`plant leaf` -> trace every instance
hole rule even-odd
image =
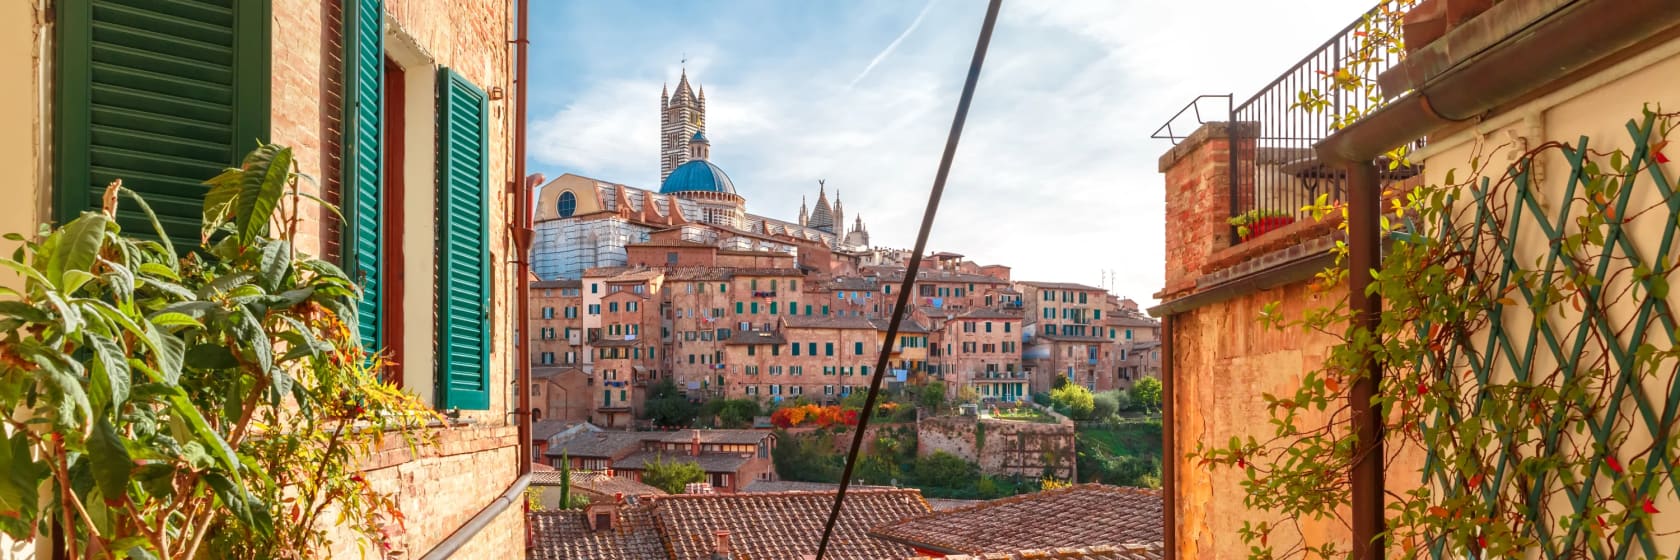
[[[117,342],[106,336],[91,335],[85,337],[93,350],[93,375],[91,381],[95,399],[110,406],[110,410],[118,410],[129,398],[132,380],[125,351]]]
[[[52,285],[62,287],[63,278],[66,271],[75,270],[85,272],[89,272],[103,244],[109,218],[102,213],[84,212],[82,215],[52,234],[51,237],[58,238],[53,249],[49,255],[45,275]]]
[[[258,266],[260,273],[257,279],[267,293],[273,293],[278,291],[290,268],[290,245],[281,239],[265,244],[262,248]]]
[[[241,244],[248,244],[258,236],[267,233],[270,221],[287,184],[292,164],[292,149],[270,144],[259,147],[246,160],[246,166],[240,181],[240,188],[235,215],[236,234]]]
[[[130,476],[136,466],[123,444],[122,439],[107,418],[101,417],[96,423],[91,437],[88,442],[88,455],[95,481],[107,504],[115,507],[127,501],[127,487]]]
[[[26,539],[32,535],[39,506],[38,499],[38,489],[50,472],[45,463],[34,461],[27,436],[24,431],[16,431],[4,444],[0,444],[0,510],[9,514],[0,516],[0,530],[17,539]]]

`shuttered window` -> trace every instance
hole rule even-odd
[[[145,198],[180,252],[199,245],[204,181],[235,165],[269,133],[269,2],[265,0],[81,0],[54,2],[57,34],[55,140],[56,145],[55,214],[60,223],[99,206],[104,187],[116,178]],[[149,236],[154,229],[133,203],[123,203],[117,219],[125,230]]]
[[[346,269],[362,285],[363,297],[357,308],[357,329],[364,346],[371,352],[377,352],[383,345],[380,318],[384,273],[381,266],[382,172],[382,92],[384,59],[381,26],[383,17],[382,0],[344,0],[345,96],[344,155],[342,168],[343,210],[347,224],[344,234]]]
[[[490,279],[487,212],[488,170],[486,92],[451,70],[441,68],[438,83],[438,242],[438,374],[440,408],[489,409],[489,327]]]

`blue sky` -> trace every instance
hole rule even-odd
[[[657,190],[658,170],[658,97],[661,84],[675,85],[685,56],[690,80],[706,89],[711,160],[728,172],[751,212],[793,220],[803,195],[814,200],[819,177],[841,194],[848,216],[862,215],[877,246],[911,247],[986,5],[978,0],[837,1],[833,0],[728,0],[715,2],[538,0],[533,2],[529,168],[552,177],[568,172]],[[982,264],[1009,264],[1016,279],[1099,283],[1109,269],[1114,292],[1149,304],[1163,274],[1163,182],[1155,161],[1170,145],[1147,135],[1197,94],[1251,94],[1369,7],[1369,0],[1297,0],[1286,3],[1245,0],[1006,0],[928,248],[961,253]]]

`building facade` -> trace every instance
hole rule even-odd
[[[410,522],[390,538],[408,556],[422,556],[454,534],[472,534],[460,556],[482,557],[521,549],[526,521],[514,507],[472,533],[458,532],[519,479],[511,387],[516,275],[510,263],[512,210],[500,194],[512,178],[512,98],[491,92],[512,92],[513,15],[504,1],[470,0],[443,4],[413,0],[352,0],[324,3],[307,0],[211,1],[189,5],[88,0],[7,2],[0,10],[0,78],[11,84],[0,95],[0,157],[10,203],[0,209],[0,231],[26,233],[100,206],[100,189],[116,178],[148,199],[178,247],[198,246],[203,181],[236,164],[261,140],[292,147],[299,171],[319,180],[300,184],[303,193],[344,204],[364,221],[346,223],[320,206],[304,205],[294,248],[343,266],[367,288],[356,328],[397,364],[387,375],[439,410],[457,410],[460,423],[439,430],[454,444],[376,450],[360,474],[371,484],[389,491]],[[436,243],[434,227],[449,235],[458,227],[474,231],[476,244],[467,248]],[[343,533],[333,554],[349,557],[370,544]],[[118,218],[128,231],[149,231],[141,216],[124,211]],[[479,279],[459,294],[441,288],[459,274]],[[441,137],[477,155],[463,159],[439,151]],[[480,317],[457,332],[452,318],[434,316],[434,311]],[[449,206],[436,205],[440,192],[453,197]]]

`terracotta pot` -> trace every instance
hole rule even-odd
[[[1258,237],[1268,232],[1280,229],[1295,222],[1295,218],[1291,216],[1272,216],[1260,218],[1248,225],[1248,235],[1244,237],[1240,240],[1245,241]]]

